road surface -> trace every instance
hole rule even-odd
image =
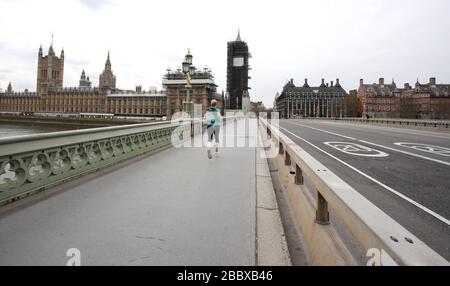
[[[445,258],[450,261],[450,134],[418,130],[367,125],[321,120],[280,120],[281,131],[373,203],[410,231]]]

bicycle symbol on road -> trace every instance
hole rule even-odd
[[[390,155],[389,154],[369,147],[354,143],[350,142],[324,142],[324,144],[337,150],[347,154],[366,157],[387,157]]]
[[[407,148],[415,149],[416,150],[435,154],[445,156],[449,156],[450,158],[450,149],[448,148],[433,145],[417,143],[413,143],[397,142],[399,143],[394,143],[395,145]]]

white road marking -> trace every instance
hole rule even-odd
[[[356,127],[362,129],[366,128],[370,128],[379,130],[388,131],[395,133],[399,133],[411,135],[416,135],[428,137],[432,137],[444,139],[450,139],[450,135],[448,136],[444,136],[446,135],[435,132],[424,130],[417,130],[417,132],[414,132],[414,129],[408,129],[400,127],[391,127],[387,126],[385,127],[378,125],[367,124],[365,125],[360,123],[350,122],[346,122],[324,121],[314,121],[314,123],[339,125],[341,127],[351,129]]]
[[[393,148],[378,144],[362,140],[357,140],[360,142],[383,148],[405,154],[420,158],[431,161],[449,166],[450,166],[450,162],[448,162],[432,158],[417,154],[406,151],[404,151],[399,149]]]
[[[445,156],[450,156],[450,149],[444,147],[427,144],[419,143],[413,143],[399,142],[393,144],[402,147],[414,149],[416,150],[430,153]]]
[[[450,162],[448,162],[432,158],[402,150],[390,147],[389,147],[371,142],[350,137],[340,134],[313,127],[307,126],[306,125],[289,122],[287,123],[291,124],[296,125],[311,129],[330,134],[344,138],[354,140],[363,143],[375,146],[389,150],[405,154],[419,158],[431,161],[449,166],[450,166]]]
[[[369,147],[354,143],[348,142],[324,142],[324,144],[329,146],[337,150],[347,154],[366,157],[387,157],[390,155],[386,153]]]
[[[287,128],[279,127],[293,136],[306,143],[323,153],[327,155],[346,166],[363,176],[382,187],[392,193],[407,201],[412,204],[446,224],[450,227],[450,221],[444,217],[436,213],[406,196],[397,191],[372,177],[349,164],[333,155],[320,148],[306,140],[307,139],[302,138],[286,129]]]

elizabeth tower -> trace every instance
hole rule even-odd
[[[250,55],[247,43],[241,40],[240,33],[239,31],[236,41],[228,42],[227,53],[227,91],[229,95],[228,109],[242,109],[243,97],[249,97],[248,89],[249,91],[248,83],[249,59]]]

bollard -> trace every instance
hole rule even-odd
[[[291,175],[295,175],[296,173],[296,163],[292,160],[290,160],[290,173]]]
[[[296,184],[299,185],[303,185],[304,183],[302,171],[300,167],[296,164],[295,181]]]
[[[287,166],[291,165],[291,161],[290,156],[288,152],[286,152],[285,155],[285,165]]]
[[[330,223],[329,219],[328,204],[324,197],[322,196],[320,192],[317,191],[317,202],[316,219],[316,223],[322,225],[329,225]]]

